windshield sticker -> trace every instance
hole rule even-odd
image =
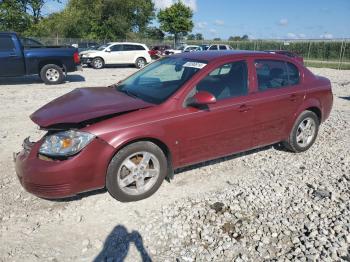
[[[194,68],[201,69],[207,65],[208,64],[197,62],[187,62],[182,66],[185,67],[189,67]]]

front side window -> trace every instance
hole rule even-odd
[[[207,76],[198,83],[196,87],[197,92],[201,91],[205,91],[209,92],[214,95],[217,100],[221,100],[229,98],[234,97],[242,96],[248,94],[248,74],[247,65],[245,61],[236,61],[238,62],[229,63],[221,66],[215,69]]]
[[[258,87],[259,91],[263,91],[269,89],[273,89],[282,87],[289,86],[288,76],[286,64],[284,61],[272,60],[255,60],[255,66],[257,75],[258,83]]]
[[[3,51],[1,52],[11,51],[15,50],[15,47],[13,42],[11,36],[0,36],[0,52]]]
[[[157,61],[144,68],[122,82],[117,86],[117,90],[131,96],[139,98],[150,103],[159,104],[163,102],[167,99],[174,93],[188,80],[196,73],[206,65],[206,62],[192,60],[181,58],[168,57]]]
[[[114,45],[110,47],[111,52],[123,51],[121,50],[123,50],[122,45]]]
[[[227,47],[224,45],[220,45],[219,48],[221,50],[227,50]]]
[[[214,45],[210,47],[209,50],[217,50],[217,46],[215,45]]]

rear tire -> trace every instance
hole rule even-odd
[[[135,64],[136,68],[140,69],[146,66],[147,63],[145,59],[143,58],[137,58]]]
[[[94,58],[91,63],[91,66],[95,69],[102,69],[105,65],[105,63],[103,59],[99,57],[95,58]]]
[[[117,200],[123,202],[128,202],[142,200],[154,194],[159,188],[167,174],[168,168],[168,164],[167,159],[164,153],[158,146],[151,142],[147,141],[140,141],[129,145],[123,148],[114,156],[109,165],[106,178],[106,187],[111,196]]]
[[[47,64],[49,65],[45,65],[40,71],[40,77],[45,84],[49,85],[62,84],[65,78],[63,70],[60,66],[53,64]]]
[[[283,144],[285,148],[291,151],[296,153],[303,152],[309,149],[314,143],[317,137],[320,123],[318,116],[314,112],[310,111],[303,111],[299,116],[295,122],[291,132],[287,141],[284,141]]]

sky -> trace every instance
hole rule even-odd
[[[345,38],[350,38],[350,0],[244,0],[180,0],[194,11],[193,21],[195,25],[192,33],[202,33],[206,39],[212,39],[218,37],[225,40],[231,36],[241,36],[246,34],[252,39],[317,39],[322,38],[326,39]],[[64,0],[59,3],[49,3],[45,5],[44,13],[47,14],[63,9],[68,0]],[[177,0],[153,0],[158,11],[169,6]],[[156,20],[152,24],[157,25]]]

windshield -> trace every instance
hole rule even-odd
[[[103,51],[106,47],[107,49],[108,45],[102,45],[97,48],[98,51]]]
[[[147,102],[155,104],[160,104],[166,100],[174,93],[188,80],[197,72],[205,66],[207,66],[205,62],[180,58],[168,57],[154,62],[142,70],[139,71],[118,85],[117,90],[131,96],[139,98]]]

